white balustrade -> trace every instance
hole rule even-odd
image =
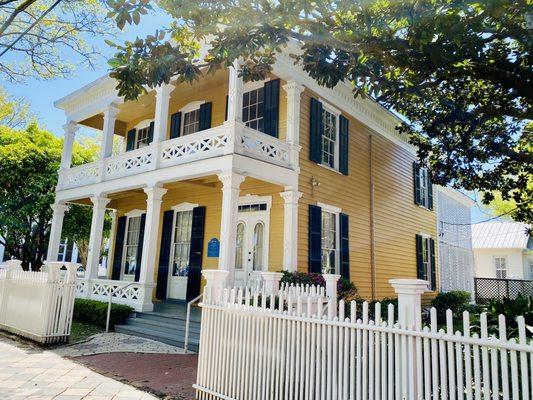
[[[12,260],[6,262],[7,268],[0,271],[0,329],[44,343],[67,342],[70,333],[75,294],[75,278],[77,264],[56,262],[47,263],[45,272],[23,271],[20,266],[20,261]],[[67,269],[67,273],[60,273],[60,269],[64,264]]]
[[[234,153],[240,154],[270,163],[288,168],[294,168],[294,154],[295,150],[289,143],[252,129],[241,125],[222,125],[203,131],[150,145],[99,161],[61,170],[59,176],[58,189],[68,189],[138,174],[159,168],[163,168]]]
[[[131,283],[132,282],[101,279],[92,279],[78,278],[76,284],[76,297],[108,302],[110,293]],[[134,283],[124,289],[114,294],[112,302],[118,304],[124,304],[132,307],[137,311],[147,311],[152,305],[152,292],[155,285],[151,285]]]

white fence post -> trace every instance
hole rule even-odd
[[[222,298],[222,294],[225,287],[226,280],[229,274],[229,271],[218,269],[205,269],[207,270],[202,270],[202,274],[206,280],[206,285],[204,289],[204,301],[211,303],[216,303]]]
[[[270,272],[262,271],[260,273],[262,278],[264,282],[264,290],[266,294],[275,296],[278,295],[280,287],[280,281],[283,275],[282,273],[276,272]]]
[[[341,275],[335,274],[323,274],[326,284],[326,296],[331,300],[333,300],[333,303],[329,302],[328,304],[336,305],[332,307],[333,317],[337,316],[337,306],[336,308],[337,300],[337,285]]]
[[[415,327],[420,330],[421,324],[421,295],[428,290],[428,282],[420,279],[393,279],[389,281],[398,296],[398,321],[405,327]]]

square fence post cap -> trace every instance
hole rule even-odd
[[[261,277],[265,280],[274,281],[278,281],[282,278],[283,274],[280,272],[261,271],[260,273]]]
[[[429,282],[424,280],[418,279],[392,279],[388,281],[394,289],[397,294],[421,294],[429,290]]]
[[[8,270],[22,270],[22,261],[13,259],[11,260],[7,260],[5,261],[5,265],[6,265]]]
[[[323,274],[322,276],[326,282],[331,281],[338,281],[341,277],[341,275],[337,274]]]
[[[209,284],[209,282],[224,282],[226,279],[230,271],[218,269],[207,269],[201,271],[202,274]]]

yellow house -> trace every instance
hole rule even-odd
[[[57,260],[63,216],[68,202],[93,205],[90,248],[85,277],[78,282],[78,296],[101,299],[126,282],[131,283],[117,299],[142,311],[152,310],[154,301],[169,299],[193,299],[201,292],[201,269],[223,269],[229,271],[229,282],[241,286],[250,284],[254,271],[307,271],[339,274],[353,281],[364,299],[381,298],[394,295],[388,279],[417,277],[428,280],[437,291],[436,222],[428,173],[416,164],[416,149],[394,129],[400,120],[372,100],[354,97],[349,83],[330,89],[318,85],[285,54],[280,54],[270,77],[260,82],[243,82],[238,73],[239,65],[205,76],[196,83],[167,84],[150,91],[135,101],[124,101],[115,90],[116,83],[108,75],[55,102],[66,113],[65,140],[54,209],[48,260]],[[71,167],[72,145],[79,125],[101,130],[103,136],[100,160],[89,164]],[[113,225],[106,277],[97,277],[105,210],[112,210]],[[119,137],[122,149],[117,152],[113,142]]]

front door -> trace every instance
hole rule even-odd
[[[188,279],[191,241],[193,214],[193,210],[187,210],[183,211],[177,211],[175,214],[174,229],[172,237],[172,244],[170,258],[168,293],[167,297],[175,299],[185,300],[186,296]]]
[[[253,271],[264,271],[268,270],[268,215],[268,211],[264,210],[254,211],[253,209],[240,211],[238,217],[236,246],[235,269],[235,286],[249,286],[253,284]]]

